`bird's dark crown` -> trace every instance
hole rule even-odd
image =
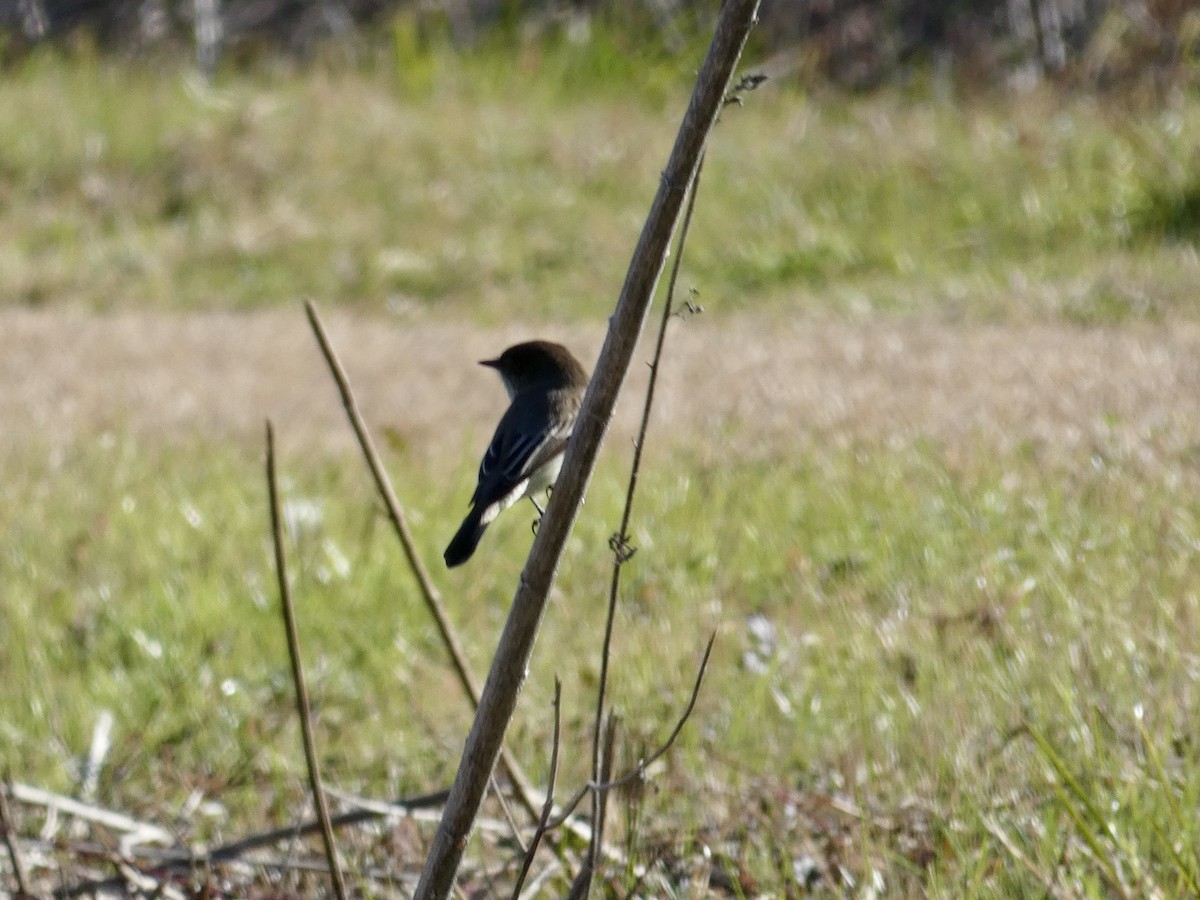
[[[529,386],[584,386],[588,380],[583,368],[566,347],[553,342],[538,340],[517,344],[508,348],[497,359],[483,360],[481,364],[496,369],[511,391],[515,393]]]

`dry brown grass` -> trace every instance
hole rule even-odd
[[[881,321],[866,324],[703,315],[674,328],[654,426],[676,442],[695,445],[714,434],[750,453],[818,441],[845,445],[861,440],[901,446],[923,438],[943,444],[952,452],[983,446],[1006,452],[1025,445],[1071,454],[1092,445],[1116,446],[1151,463],[1160,453],[1185,450],[1200,439],[1200,326],[1188,324],[1086,328],[1057,324],[971,326]],[[248,313],[209,312],[174,315],[153,312],[1,311],[5,350],[0,359],[0,420],[12,423],[3,440],[13,447],[32,439],[64,446],[110,428],[166,440],[195,433],[257,441],[264,416],[276,419],[289,442],[332,449],[349,445],[341,412],[299,308]],[[369,420],[418,457],[465,453],[480,441],[504,402],[498,383],[471,363],[534,331],[520,324],[496,331],[468,324],[327,315]],[[538,327],[537,333],[566,341],[585,359],[592,359],[603,338],[602,328]],[[617,421],[617,434],[631,433],[639,392],[635,383]],[[465,424],[454,421],[450,410],[461,410]]]

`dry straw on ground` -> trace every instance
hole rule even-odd
[[[1093,446],[1116,447],[1148,462],[1200,443],[1200,326],[1188,324],[1085,328],[1059,324],[966,326],[903,322],[843,323],[705,315],[676,328],[660,388],[655,426],[669,443],[697,444],[692,437],[718,435],[735,445],[720,452],[770,452],[808,442],[882,441],[900,446],[925,438],[966,453],[982,445],[1003,452],[1028,444],[1052,452],[1077,452]],[[299,307],[292,311],[181,314],[0,311],[6,353],[0,355],[0,421],[23,424],[5,430],[0,447],[31,441],[65,446],[111,428],[154,440],[186,439],[192,433],[257,443],[263,415],[270,415],[296,444],[346,450],[352,441]],[[421,458],[469,455],[504,402],[501,387],[473,362],[534,334],[566,341],[585,359],[592,359],[603,337],[603,326],[565,327],[515,324],[499,331],[472,326],[330,315],[328,328],[343,353],[366,417]],[[637,365],[615,428],[619,440],[633,434],[646,369]]]

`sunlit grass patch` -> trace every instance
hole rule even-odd
[[[1183,458],[1150,470],[1122,460],[1043,463],[1036,453],[947,457],[934,445],[887,447],[868,443],[796,457],[702,463],[681,449],[650,460],[633,525],[637,551],[624,576],[611,687],[631,759],[661,741],[685,702],[706,636],[717,632],[716,651],[693,719],[640,801],[642,838],[672,833],[677,846],[720,835],[764,884],[779,884],[777,852],[798,822],[772,805],[788,794],[804,815],[833,815],[822,803],[861,810],[861,840],[837,851],[856,876],[958,892],[974,878],[1015,890],[1033,883],[993,835],[998,827],[1040,865],[1089,880],[1097,872],[1085,856],[1059,863],[1050,851],[1081,839],[1029,729],[1035,728],[1096,797],[1121,803],[1121,825],[1145,870],[1164,885],[1184,877],[1153,830],[1167,800],[1134,785],[1166,775],[1185,798],[1195,793],[1185,724],[1195,714],[1196,552],[1200,511],[1179,486],[1196,481]],[[5,764],[18,778],[68,790],[100,708],[117,716],[115,748],[100,789],[102,802],[162,818],[198,789],[225,812],[191,827],[229,833],[297,814],[306,790],[268,550],[261,459],[252,449],[162,447],[106,437],[48,462],[35,452],[6,460],[4,582]],[[283,453],[280,463],[298,612],[328,780],[377,796],[420,792],[448,781],[468,715],[356,458],[304,459]],[[564,780],[585,778],[597,657],[622,465],[614,458],[601,467],[567,554],[510,740],[534,774],[545,774],[552,676],[564,679]],[[480,670],[500,628],[530,534],[520,507],[495,525],[468,570],[436,576]],[[449,490],[428,489],[432,477],[399,455],[388,460],[428,558],[435,559],[458,511]],[[746,796],[761,796],[767,832],[741,830]],[[1134,710],[1150,724],[1162,771],[1143,750]],[[929,840],[878,825],[901,816]],[[978,851],[1003,865],[980,877]]]
[[[414,85],[386,56],[368,55],[356,65],[326,60],[303,71],[231,68],[206,87],[184,72],[151,70],[86,56],[40,54],[20,65],[0,87],[0,143],[5,159],[2,284],[9,302],[93,307],[240,308],[289,303],[302,295],[362,309],[392,308],[477,318],[602,316],[615,295],[665,159],[691,76],[684,54],[664,57],[652,70],[675,73],[652,83],[591,74],[588,61],[605,58],[603,35],[578,46],[563,38],[485,44],[457,57],[434,39],[419,55],[438,73]],[[1187,98],[1164,111],[1110,107],[1091,99],[1042,96],[957,102],[949,97],[811,95],[771,82],[723,114],[712,143],[684,281],[728,308],[799,308],[855,316],[877,314],[983,320],[1065,318],[1089,323],[1190,314],[1195,255],[1169,237],[1186,232],[1186,172],[1200,117]]]
[[[614,836],[645,857],[717,860],[743,893],[781,893],[790,881],[954,897],[1070,892],[1181,895],[1194,888],[1195,741],[1200,531],[1195,449],[1183,436],[1186,340],[1155,356],[1167,328],[1141,325],[1137,342],[1108,340],[1124,322],[1193,318],[1195,274],[1185,177],[1200,118],[1186,99],[1170,112],[1117,111],[1080,99],[817,98],[771,86],[725,114],[712,143],[684,280],[724,316],[694,354],[732,364],[729,382],[696,378],[720,416],[687,416],[647,458],[618,618],[611,697],[623,717],[621,757],[630,762],[663,739],[686,700],[704,642],[715,631],[718,644],[692,721],[646,785],[623,796]],[[682,90],[666,72],[644,95],[622,91],[612,57],[577,58],[564,43],[480,48],[455,71],[435,48],[415,79],[388,65],[220,73],[214,87],[92,59],[32,58],[0,86],[0,288],[13,304],[187,310],[317,302],[443,321],[597,320],[608,313],[665,155]],[[16,424],[2,456],[0,764],[17,779],[71,792],[97,716],[109,709],[117,722],[97,801],[163,822],[182,816],[184,837],[205,840],[299,818],[307,799],[272,573],[260,450],[223,430],[163,436],[152,412],[125,430],[113,402],[65,438]],[[280,428],[285,514],[301,630],[327,781],[377,798],[426,791],[449,782],[469,716],[356,456],[327,449]],[[535,778],[547,772],[552,680],[564,680],[564,784],[586,778],[597,658],[626,446],[613,440],[570,543],[509,741]],[[530,540],[531,509],[517,508],[493,527],[469,568],[436,575],[477,670],[484,671]],[[761,359],[763,328],[777,340],[827,314],[842,318],[909,317],[964,323],[1055,320],[1050,330],[962,328],[972,353],[946,353],[959,331],[828,329],[805,351],[861,382],[858,395],[826,379],[813,423],[767,409],[818,382],[819,364],[804,384]],[[436,561],[462,510],[464,460],[421,446],[438,423],[425,408],[383,442],[425,558]],[[1097,358],[1139,361],[1137,389],[1095,376]],[[213,334],[278,336],[271,325],[231,316]],[[811,314],[746,329],[738,310]],[[206,361],[223,359],[219,339],[186,344]],[[525,72],[573,83],[512,89]],[[463,334],[434,328],[423,339],[457,345]],[[1138,424],[1105,432],[1118,409]],[[746,383],[754,404],[727,402]]]

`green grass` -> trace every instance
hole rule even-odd
[[[240,308],[292,303],[304,294],[366,310],[393,309],[478,318],[598,318],[607,314],[670,145],[690,81],[695,54],[650,54],[636,89],[606,70],[624,45],[607,30],[581,48],[565,39],[500,44],[456,56],[398,19],[395,58],[378,51],[359,67],[325,62],[302,72],[259,66],[222,72],[211,90],[181,72],[145,70],[103,59],[37,54],[14,68],[0,87],[0,248],[0,295],[6,303],[89,307]],[[711,150],[686,278],[725,309],[781,309],[983,320],[1066,318],[1087,323],[1193,315],[1195,264],[1187,191],[1200,124],[1200,106],[1185,94],[1168,110],[1116,111],[1089,99],[1039,95],[961,103],[953,99],[833,98],[771,83],[723,116]]]
[[[796,852],[786,798],[830,794],[867,810],[864,822],[842,821],[858,838],[836,852],[857,879],[877,868],[896,890],[983,896],[1035,895],[1038,883],[984,827],[1001,827],[1043,871],[1089,883],[1109,866],[1175,893],[1181,878],[1159,826],[1198,795],[1195,672],[1200,510],[1190,461],[1176,458],[1149,472],[1131,458],[1046,464],[1033,452],[952,462],[936,445],[894,449],[869,444],[805,456],[705,463],[681,449],[651,453],[618,620],[612,697],[625,718],[625,754],[634,757],[662,739],[685,700],[704,641],[715,630],[717,647],[695,716],[644,800],[642,844],[665,839],[682,854],[696,841],[726,841],[757,880],[777,891],[776,854]],[[2,765],[22,779],[69,791],[99,708],[116,714],[116,742],[100,801],[160,820],[170,820],[195,788],[225,807],[227,818],[189,823],[197,837],[245,830],[295,815],[306,793],[270,559],[260,459],[254,451],[196,443],[167,450],[117,438],[82,446],[48,467],[36,453],[8,459],[0,527],[8,536],[0,576],[6,586],[0,715],[5,734]],[[399,554],[354,459],[298,459],[284,454],[285,499],[312,513],[290,533],[295,588],[327,779],[375,796],[422,792],[450,780],[467,715]],[[567,784],[583,778],[608,564],[607,544],[621,492],[616,461],[601,469],[568,552],[513,729],[512,748],[544,778],[552,677],[564,682],[564,771]],[[499,630],[529,535],[524,514],[500,522],[468,568],[439,578],[480,670]],[[428,558],[435,559],[458,506],[400,457],[389,461]],[[1079,855],[1073,795],[1056,795],[1053,758],[1107,818],[1093,826],[1106,859]],[[747,803],[768,825],[746,831]],[[751,616],[770,624],[774,638],[756,637]]]
[[[645,790],[620,795],[614,829],[641,857],[694,862],[705,847],[745,894],[780,894],[800,857],[811,854],[892,896],[1186,895],[1196,884],[1197,680],[1200,519],[1194,451],[1138,457],[1117,446],[1081,449],[829,441],[766,451],[751,434],[697,451],[689,434],[650,448],[619,616],[611,696],[624,717],[622,756],[631,760],[661,740],[683,705],[706,637],[717,631],[715,654],[692,722]],[[0,96],[0,304],[52,308],[189,310],[291,305],[302,295],[357,312],[485,321],[598,320],[608,314],[678,121],[695,59],[650,53],[645,85],[623,85],[612,57],[625,49],[612,34],[580,52],[567,40],[510,42],[454,57],[420,24],[399,19],[386,52],[356,67],[322,60],[303,72],[261,66],[220,72],[215,87],[94,57],[37,54],[6,72]],[[722,314],[916,318],[962,323],[1060,321],[1109,326],[1195,319],[1195,160],[1200,104],[1185,94],[1170,109],[1121,111],[1084,98],[833,98],[791,85],[770,86],[725,113],[711,148],[683,281]],[[0,766],[19,780],[71,792],[99,710],[116,715],[115,741],[97,801],[210,840],[296,819],[307,795],[272,571],[260,451],[219,435],[135,436],[115,422],[107,432],[59,446],[14,429],[1,458]],[[281,434],[284,494],[297,521],[289,540],[301,630],[328,781],[376,798],[423,792],[451,779],[469,716],[357,460],[291,448]],[[564,784],[585,778],[596,657],[624,464],[613,441],[570,544],[509,741],[534,777],[545,778],[553,676],[564,679]],[[470,567],[438,577],[477,669],[484,671],[529,541],[528,513],[512,513],[493,529]],[[437,560],[462,502],[461,486],[417,449],[388,459],[427,560]],[[181,817],[196,791],[221,808]]]

